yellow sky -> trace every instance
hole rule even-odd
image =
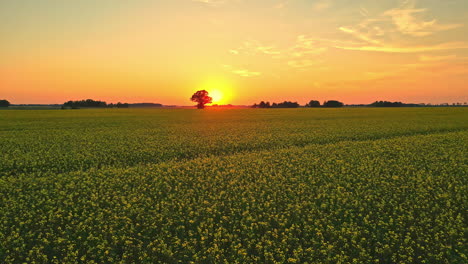
[[[261,100],[277,101],[290,100],[305,103],[312,99],[322,100],[335,99],[348,103],[368,103],[378,100],[387,100],[419,103],[468,102],[468,31],[467,27],[468,7],[465,0],[404,0],[288,0],[165,0],[157,1],[93,0],[71,1],[47,0],[2,0],[0,4],[2,47],[0,51],[0,97],[15,103],[60,103],[70,100],[90,98],[116,102],[157,102],[167,104],[190,105],[189,96],[199,88],[214,92],[219,103],[252,104]]]

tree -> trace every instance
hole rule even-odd
[[[129,104],[128,103],[124,103],[118,102],[116,105],[117,108],[129,108]]]
[[[107,103],[102,101],[97,101],[90,99],[86,99],[88,100],[74,101],[69,101],[64,103],[63,106],[65,108],[69,107],[73,109],[77,109],[81,107],[83,107],[102,108],[107,107]]]
[[[307,105],[306,103],[306,107],[319,107],[321,106],[319,101],[315,100],[311,100]]]
[[[190,100],[197,103],[197,108],[200,109],[204,109],[206,104],[212,103],[212,96],[211,98],[206,90],[200,90],[193,94]]]
[[[375,107],[401,107],[405,105],[401,102],[397,102],[381,101],[377,101],[371,104],[370,105],[370,106]]]
[[[10,106],[10,102],[7,100],[0,100],[0,107],[9,107]]]
[[[297,102],[285,101],[284,102],[276,104],[271,108],[295,108],[299,107],[299,104]]]
[[[261,101],[258,105],[256,104],[255,103],[256,107],[254,108],[271,108],[271,106],[270,102]]]
[[[271,105],[270,102],[261,101],[259,104],[255,104],[251,107],[256,108],[295,108],[299,107],[299,104],[296,102],[285,101],[281,103],[277,103],[273,102]]]
[[[344,105],[343,103],[335,100],[331,100],[329,101],[325,101],[323,105],[325,107],[343,107]]]

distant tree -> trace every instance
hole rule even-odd
[[[97,101],[90,99],[85,99],[87,100],[75,101],[69,101],[64,103],[63,106],[64,108],[69,107],[73,109],[77,109],[81,107],[100,108],[107,107],[107,103],[102,101]]]
[[[140,108],[150,108],[163,107],[163,105],[158,103],[136,103],[132,104],[129,104],[129,107],[135,108],[139,107]]]
[[[377,101],[371,104],[370,105],[370,106],[375,107],[399,107],[406,106],[401,102],[397,102],[381,101]]]
[[[284,101],[284,102],[276,104],[275,105],[273,108],[295,108],[299,107],[299,104],[296,102]]]
[[[319,101],[315,100],[311,100],[307,105],[306,103],[306,107],[320,107],[321,105]]]
[[[129,108],[129,104],[127,103],[122,103],[118,102],[116,105],[117,108]]]
[[[266,102],[262,101],[256,106],[259,108],[271,108],[270,102]]]
[[[325,107],[343,107],[344,105],[343,103],[335,100],[328,100],[330,101],[325,101],[323,105]]]
[[[270,102],[261,101],[259,104],[255,104],[251,107],[256,108],[295,108],[299,107],[299,104],[296,102],[285,101],[281,103],[274,103],[270,104]]]
[[[10,102],[7,100],[0,100],[0,107],[9,107],[10,106]]]
[[[210,97],[208,92],[205,90],[200,90],[193,94],[190,100],[197,103],[197,108],[200,109],[204,109],[206,104],[212,103],[212,97]]]

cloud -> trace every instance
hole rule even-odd
[[[349,50],[368,51],[388,52],[393,53],[415,53],[433,51],[437,51],[459,49],[468,49],[468,44],[461,42],[449,42],[435,45],[419,46],[410,46],[404,47],[388,45],[376,46],[345,46],[337,45],[334,47],[341,49]]]
[[[312,5],[312,7],[314,11],[323,11],[330,8],[332,5],[332,1],[330,0],[320,0],[318,1]]]
[[[318,64],[318,62],[313,60],[307,59],[304,59],[300,60],[292,60],[288,61],[288,65],[294,68],[308,68],[319,65]]]
[[[397,53],[414,53],[432,51],[450,50],[457,49],[468,49],[468,44],[461,42],[447,42],[440,44],[435,45],[419,46],[409,46],[405,47],[388,45],[378,46],[344,46],[336,45],[335,48],[349,50],[372,51],[390,52]]]
[[[324,40],[314,38],[303,35],[298,35],[293,45],[286,47],[280,49],[273,45],[265,45],[256,40],[245,41],[240,48],[228,50],[232,55],[245,55],[249,56],[260,55],[268,55],[272,59],[271,64],[287,65],[293,68],[300,69],[305,69],[313,66],[317,69],[324,69],[319,65],[323,61],[316,58],[328,50],[328,48]],[[228,66],[230,71],[236,74],[247,77],[260,75],[260,72],[254,72],[242,69],[238,70],[235,70]]]
[[[240,69],[238,70],[233,70],[232,73],[239,75],[243,77],[250,77],[262,75],[261,74],[260,72],[255,72],[244,69]]]
[[[455,55],[439,56],[423,55],[422,55],[420,57],[419,55],[419,60],[423,62],[433,62],[444,61],[457,59]]]
[[[253,71],[251,71],[247,69],[239,69],[234,67],[230,65],[222,65],[226,70],[234,74],[244,77],[251,77],[260,76],[261,74],[261,72]]]
[[[379,45],[381,44],[381,41],[374,39],[367,34],[363,33],[353,29],[345,27],[340,27],[339,30],[341,30],[341,31],[352,35],[358,39],[365,41],[365,42],[374,44]]]
[[[426,9],[405,9],[397,8],[386,11],[383,15],[390,17],[393,23],[402,34],[409,35],[416,37],[428,36],[434,34],[435,32],[448,30],[458,28],[464,25],[458,24],[438,24],[436,19],[425,21],[417,17],[416,15],[424,13],[428,10]]]
[[[309,37],[305,35],[299,35],[296,40],[296,44],[294,46],[291,50],[291,55],[295,57],[301,57],[309,55],[318,55],[323,53],[327,51],[328,49],[327,47],[321,46],[317,40],[313,38]]]
[[[216,5],[223,4],[229,1],[227,0],[191,0],[191,1],[205,4],[210,5]]]
[[[249,40],[242,43],[242,44],[240,48],[230,50],[230,53],[236,54],[236,55],[241,53],[253,55],[251,54],[254,54],[278,55],[282,53],[274,46],[269,45],[265,45],[256,40]]]
[[[458,24],[439,24],[436,19],[426,21],[421,17],[429,10],[424,8],[419,9],[415,8],[415,1],[407,0],[401,2],[400,6],[396,8],[390,9],[374,17],[369,17],[369,12],[365,9],[361,7],[359,10],[360,14],[366,18],[356,25],[352,26],[342,26],[337,28],[342,32],[350,35],[363,43],[351,45],[337,42],[334,47],[347,50],[375,51],[384,52],[410,53],[457,49],[466,49],[468,44],[461,42],[449,42],[431,45],[404,45],[398,44],[398,40],[403,38],[408,39],[404,36],[422,37],[431,35],[437,32],[453,29],[464,25]]]

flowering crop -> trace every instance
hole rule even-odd
[[[468,180],[467,173],[468,118],[465,108],[409,109],[336,109],[234,110],[212,111],[119,109],[64,111],[0,111],[0,263],[396,263],[468,263],[466,237]]]

